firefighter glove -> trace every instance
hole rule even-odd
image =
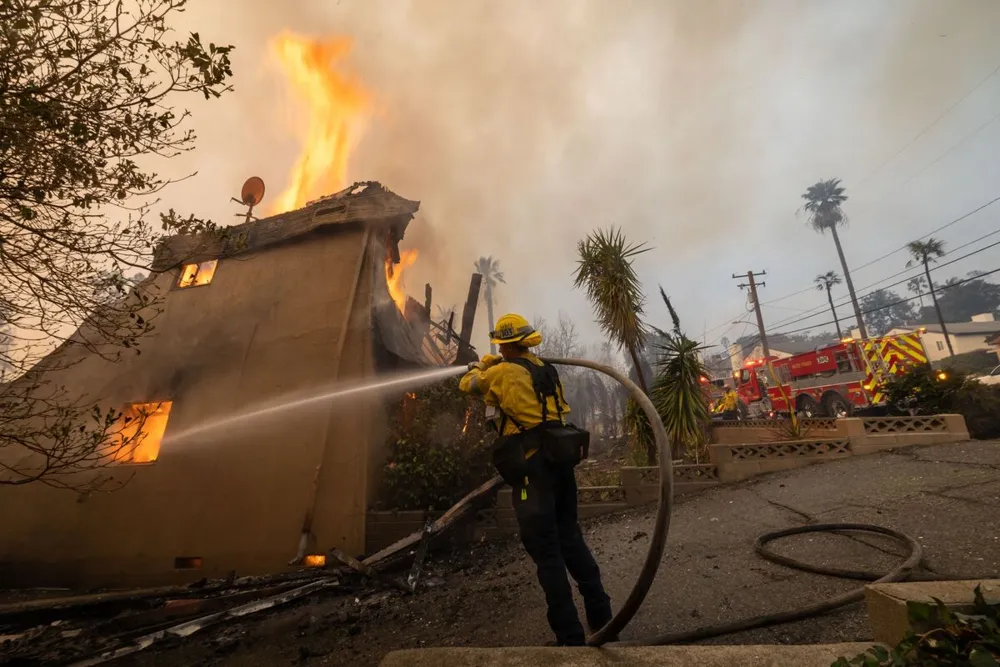
[[[490,367],[495,365],[503,360],[503,357],[500,355],[484,355],[481,361],[484,367]]]

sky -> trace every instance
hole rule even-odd
[[[429,281],[439,305],[462,303],[477,256],[497,256],[507,281],[497,291],[497,314],[513,311],[554,321],[562,309],[575,320],[585,342],[601,340],[590,306],[572,283],[578,241],[597,228],[620,226],[629,239],[652,248],[635,262],[647,293],[647,320],[666,327],[670,319],[657,294],[658,284],[670,295],[689,334],[713,344],[754,330],[734,273],[766,271],[761,297],[768,326],[825,303],[825,295],[808,289],[817,274],[840,269],[832,239],[811,231],[798,211],[805,188],[821,179],[841,178],[850,198],[844,209],[851,221],[841,237],[858,292],[905,268],[905,252],[865,265],[1000,195],[1000,4],[992,0],[615,0],[341,0],[334,2],[239,0],[196,0],[176,24],[180,30],[197,30],[206,41],[233,44],[234,92],[210,102],[184,98],[199,138],[196,150],[162,167],[171,174],[198,173],[163,193],[162,206],[232,224],[240,208],[229,201],[247,176],[262,176],[273,198],[283,189],[300,148],[302,111],[267,46],[284,29],[315,38],[351,37],[354,45],[345,65],[376,98],[379,112],[369,120],[348,164],[348,181],[375,180],[422,205],[400,247],[420,250],[418,262],[404,275],[409,292],[420,296]],[[934,235],[953,247],[1000,228],[1000,202]],[[1000,267],[1000,246],[943,269],[937,279]],[[480,309],[477,344],[484,348],[485,308]]]

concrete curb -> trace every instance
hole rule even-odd
[[[824,645],[746,645],[724,646],[680,646],[601,648],[554,648],[532,647],[504,648],[434,648],[398,651],[388,654],[381,663],[381,667],[644,667],[769,667],[827,667],[840,656],[851,658],[870,647],[873,643],[844,643]]]

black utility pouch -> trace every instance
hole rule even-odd
[[[527,463],[523,447],[523,438],[515,436],[502,436],[497,440],[492,453],[492,458],[494,466],[503,480],[512,487],[522,483],[527,474]]]
[[[575,466],[588,457],[590,436],[589,432],[570,424],[557,424],[544,427],[540,433],[544,455],[549,462],[560,465],[567,464]]]

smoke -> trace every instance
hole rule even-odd
[[[981,72],[939,71],[932,79],[908,62],[930,59],[942,20],[963,34],[967,48],[988,46],[990,31],[974,27],[1000,19],[994,2],[968,2],[950,15],[934,0],[808,2],[690,1],[372,0],[327,3],[218,0],[192,7],[188,19],[217,42],[236,42],[236,91],[205,119],[197,108],[202,139],[197,187],[219,199],[217,219],[229,216],[219,178],[235,189],[252,172],[265,178],[273,195],[282,188],[298,148],[281,101],[285,90],[277,72],[267,64],[266,40],[283,28],[319,36],[350,35],[355,41],[351,64],[377,98],[379,109],[348,168],[350,180],[378,180],[400,195],[423,203],[402,245],[420,250],[420,260],[405,276],[409,294],[422,294],[424,281],[433,285],[436,304],[462,306],[476,257],[497,256],[508,282],[497,289],[497,315],[512,309],[531,317],[568,310],[588,341],[597,336],[588,304],[572,287],[576,242],[595,228],[619,224],[630,238],[655,247],[638,264],[651,296],[662,282],[692,330],[742,307],[742,298],[729,279],[731,271],[779,267],[807,285],[817,266],[800,258],[814,254],[833,267],[828,240],[804,231],[794,216],[803,189],[820,178],[842,177],[849,188],[927,119],[928,110],[913,107],[914,90],[947,98]],[[668,320],[656,298],[648,299],[656,322]],[[479,309],[477,332],[485,331],[485,308]]]

